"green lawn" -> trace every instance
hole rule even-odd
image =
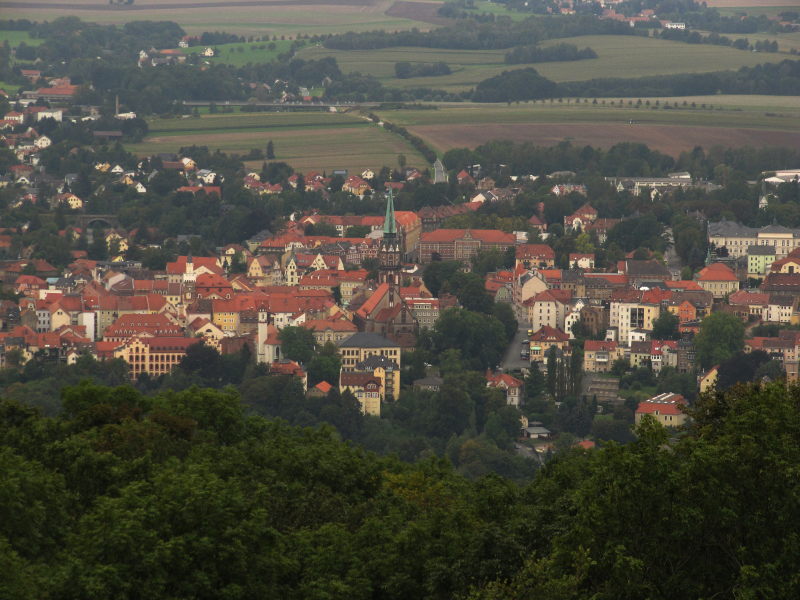
[[[476,13],[490,13],[499,16],[507,17],[515,21],[523,20],[534,15],[533,14],[509,10],[503,4],[492,2],[485,0],[478,0],[474,3],[476,7]]]
[[[706,45],[695,45],[636,36],[582,36],[548,41],[542,45],[570,43],[583,47],[590,46],[600,55],[595,59],[533,64],[541,74],[557,82],[580,81],[595,78],[618,77],[631,77],[725,70],[783,60],[787,55],[746,52],[726,47]],[[470,89],[479,82],[505,70],[523,68],[525,65],[507,65],[503,62],[506,50],[471,51],[445,50],[409,47],[391,48],[373,51],[341,51],[316,47],[301,50],[297,55],[306,59],[334,56],[344,72],[358,71],[378,77],[387,85],[406,89],[420,87],[426,87],[454,92]],[[400,80],[394,77],[394,64],[401,61],[418,62],[446,62],[454,72],[447,76],[413,78]]]
[[[204,145],[214,150],[244,154],[254,148],[264,149],[269,140],[273,140],[278,160],[287,162],[297,169],[318,170],[379,168],[385,164],[390,165],[396,164],[398,154],[404,154],[410,166],[428,167],[426,161],[402,138],[393,134],[357,115],[326,113],[233,113],[221,115],[205,115],[200,118],[176,119],[154,119],[150,121],[150,134],[140,144],[129,144],[127,148],[138,155],[147,155],[158,152],[173,152],[184,146]],[[260,167],[261,161],[254,161],[249,167]]]
[[[275,60],[279,54],[287,52],[292,44],[291,40],[278,40],[274,41],[263,41],[213,45],[216,52],[215,57],[203,58],[203,60],[213,63],[227,64],[235,66],[243,66],[249,64],[266,63]],[[200,53],[204,49],[204,45],[180,49],[186,54]]]
[[[21,86],[18,84],[13,84],[7,83],[3,81],[0,81],[0,88],[10,95],[15,94]]]
[[[27,31],[0,30],[0,44],[1,44],[7,41],[12,48],[19,46],[21,42],[25,42],[26,45],[31,46],[37,46],[41,44],[43,40],[36,38],[32,38]]]
[[[785,5],[787,6],[754,6],[732,7],[722,7],[716,8],[722,16],[738,16],[744,14],[755,16],[764,15],[770,17],[776,17],[783,12],[798,12],[798,6]]]

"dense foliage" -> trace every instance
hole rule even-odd
[[[395,76],[400,79],[416,77],[433,77],[451,74],[451,68],[444,62],[432,63],[413,63],[406,61],[395,63]]]
[[[517,47],[505,54],[505,62],[508,64],[522,64],[542,62],[570,61],[595,58],[599,57],[593,49],[587,47],[580,50],[575,44],[561,43],[552,46],[542,47],[534,45],[522,46]]]
[[[413,465],[372,455],[338,441],[332,428],[298,429],[244,414],[236,393],[197,389],[146,398],[127,388],[107,388],[84,384],[63,392],[64,415],[47,419],[13,401],[0,402],[0,562],[3,566],[0,596],[11,598],[293,598],[386,598],[563,599],[796,597],[800,591],[798,482],[793,469],[800,459],[800,391],[783,386],[743,387],[699,400],[686,436],[670,442],[664,429],[649,420],[640,426],[637,441],[592,452],[572,451],[549,463],[533,482],[521,488],[494,475],[472,482],[457,476],[445,461],[429,459]],[[466,399],[455,396],[450,421]]]

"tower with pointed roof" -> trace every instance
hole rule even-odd
[[[383,227],[383,236],[380,247],[379,256],[380,263],[379,276],[379,283],[385,283],[389,285],[389,305],[392,306],[399,301],[399,295],[401,260],[400,240],[397,231],[392,190],[388,189],[387,196],[386,214]]]

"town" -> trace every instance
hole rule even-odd
[[[776,225],[752,227],[724,219],[709,221],[701,212],[683,218],[697,239],[689,252],[676,253],[675,232],[656,223],[655,237],[625,251],[619,246],[629,227],[643,227],[646,215],[606,216],[592,206],[592,193],[574,172],[504,174],[502,186],[480,163],[449,171],[439,158],[427,171],[412,167],[298,173],[250,172],[203,150],[136,159],[94,131],[93,146],[63,141],[59,156],[51,138],[37,129],[41,124],[61,140],[70,122],[40,94],[38,100],[20,97],[3,121],[7,157],[2,192],[9,214],[29,215],[2,229],[3,260],[0,264],[3,288],[0,366],[21,368],[30,362],[74,364],[86,355],[96,361],[123,360],[132,383],[166,377],[201,346],[224,356],[245,351],[270,374],[298,378],[305,394],[325,397],[332,388],[353,394],[364,414],[380,417],[382,406],[400,399],[404,389],[439,390],[449,366],[436,360],[419,365],[420,356],[434,349],[462,353],[463,365],[485,370],[485,386],[501,391],[507,404],[521,410],[519,436],[540,451],[553,448],[552,413],[525,405],[531,401],[590,399],[599,416],[629,405],[633,410],[628,419],[654,413],[666,426],[679,427],[686,416],[677,408],[717,383],[721,371],[726,385],[756,372],[797,382],[800,314],[800,230]],[[146,197],[154,189],[186,205],[226,207],[225,199],[244,194],[253,204],[290,194],[322,201],[318,208],[297,209],[286,203],[286,213],[249,237],[209,250],[190,234],[172,240],[156,227],[124,228],[118,215],[93,212],[105,196]],[[603,194],[636,199],[646,207],[689,192],[714,193],[722,187],[683,170],[660,177],[605,177]],[[481,342],[492,349],[473,359],[461,339],[448,339],[440,322],[464,318],[463,311],[498,316],[507,330],[501,338]],[[797,189],[800,170],[774,170],[750,185],[758,192],[756,211],[766,211],[771,200]],[[437,186],[454,189],[463,201],[396,211],[394,198]],[[530,210],[494,229],[483,225],[496,207],[520,206],[525,198]],[[54,242],[32,236],[44,214],[54,214],[61,227],[53,232],[59,251],[44,251]],[[309,373],[310,351],[339,357],[336,372]],[[161,267],[141,258],[170,243],[174,250]],[[348,214],[332,214],[333,196],[350,204]],[[649,398],[630,387],[660,382]],[[71,156],[91,150],[89,166],[71,161]],[[297,335],[304,336],[309,352],[297,350]],[[755,361],[749,371],[740,364],[749,352]],[[563,217],[553,222],[553,207],[562,207]],[[80,170],[58,176],[71,163]],[[359,214],[369,205],[379,214]],[[403,363],[415,355],[414,370]]]
[[[800,594],[800,479],[800,10],[776,0],[221,0],[170,2],[148,0],[0,1],[0,598],[15,599],[557,600],[797,598]]]

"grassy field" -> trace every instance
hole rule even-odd
[[[449,105],[431,111],[398,110],[378,111],[381,117],[393,123],[404,126],[424,139],[440,153],[455,147],[473,147],[493,139],[509,139],[549,145],[568,140],[578,144],[588,144],[606,147],[622,141],[640,142],[673,155],[697,145],[706,146],[780,145],[800,148],[800,99],[750,96],[699,96],[672,99],[642,99],[643,103],[650,101],[652,106],[637,108],[628,105],[629,100],[635,105],[639,98],[624,99],[620,108],[618,99],[604,104],[544,103],[512,105]],[[656,100],[663,106],[668,100],[671,106],[678,101],[678,109],[653,109]]]
[[[29,46],[37,46],[41,44],[43,40],[36,38],[32,38],[27,31],[22,31],[0,30],[0,44],[8,42],[10,47],[14,48],[22,42]]]
[[[533,65],[541,74],[557,82],[576,81],[607,77],[637,77],[691,72],[698,73],[730,69],[783,60],[788,55],[753,53],[725,47],[706,45],[694,45],[635,36],[582,36],[573,38],[550,40],[542,45],[572,43],[582,47],[589,46],[599,54],[598,58],[589,60],[541,63]],[[403,88],[427,87],[455,92],[469,89],[482,80],[509,69],[522,68],[524,65],[506,65],[503,61],[506,50],[470,51],[444,50],[421,48],[391,48],[373,51],[340,51],[314,47],[301,50],[297,55],[302,58],[335,57],[344,72],[359,71],[379,78],[387,85]],[[401,61],[420,62],[446,62],[454,72],[447,76],[401,79],[394,78],[394,64]]]
[[[213,45],[217,53],[215,57],[202,59],[212,63],[226,64],[237,66],[243,66],[249,63],[266,63],[276,59],[279,54],[287,52],[292,44],[291,40],[278,40],[274,41],[264,41]],[[200,53],[203,49],[203,45],[181,49],[185,54]],[[270,49],[270,45],[274,45],[274,49]]]
[[[291,0],[264,1],[262,6],[226,6],[226,0],[202,0],[208,6],[188,6],[200,0],[135,0],[136,10],[108,7],[108,0],[80,0],[81,5],[97,4],[97,10],[78,10],[67,0],[36,0],[33,5],[22,8],[2,8],[3,18],[10,19],[26,18],[37,21],[50,21],[61,16],[76,16],[86,21],[117,24],[141,20],[169,20],[179,23],[190,35],[207,31],[224,31],[241,35],[276,35],[319,34],[378,29],[399,30],[415,27],[426,29],[432,25],[410,19],[386,16],[385,12],[392,4],[394,0],[321,0],[317,2],[292,4]],[[165,5],[187,4],[184,8],[163,7]]]
[[[214,150],[244,154],[254,148],[264,149],[269,139],[273,141],[278,160],[286,162],[300,170],[318,170],[378,168],[384,165],[395,165],[399,154],[405,154],[409,165],[427,167],[425,159],[401,138],[356,115],[325,113],[234,113],[222,115],[205,115],[200,118],[176,119],[155,119],[150,122],[150,134],[143,142],[126,146],[129,150],[141,156],[159,152],[173,152],[184,146],[204,145]],[[260,166],[262,161],[255,161],[251,166]]]
[[[514,21],[523,20],[533,15],[529,13],[525,13],[509,10],[502,4],[497,3],[485,0],[475,0],[476,13],[490,13],[499,16],[507,17]]]
[[[0,89],[2,89],[8,94],[12,94],[16,93],[21,86],[17,84],[11,84],[1,81],[0,82]]]

